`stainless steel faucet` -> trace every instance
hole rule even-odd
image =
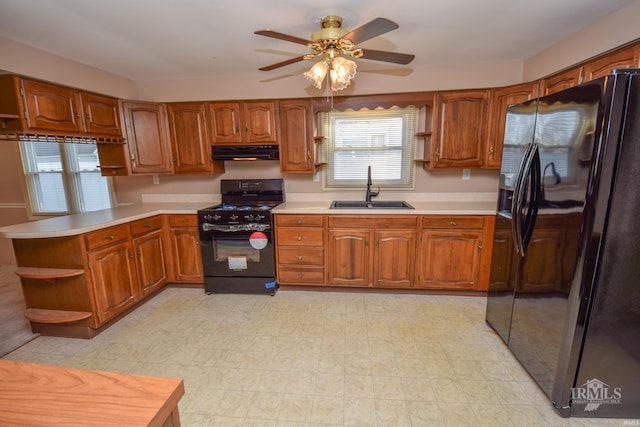
[[[376,192],[372,192],[371,189],[372,182],[371,173],[371,166],[368,166],[367,186],[365,200],[367,202],[371,202],[371,198],[374,197],[378,196],[378,195],[380,191],[380,187],[378,187],[378,191]]]

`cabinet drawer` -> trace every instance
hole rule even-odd
[[[331,215],[329,218],[329,228],[371,228],[394,229],[416,229],[417,225],[417,216],[409,215],[395,215],[391,216],[377,215],[372,215],[366,216],[360,215],[356,216],[342,215]]]
[[[192,227],[190,226],[197,227],[198,225],[198,220],[197,215],[169,215],[169,221],[170,225],[176,227]]]
[[[87,249],[91,250],[102,247],[121,240],[125,240],[129,238],[129,228],[127,224],[124,224],[106,228],[86,234],[85,237]]]
[[[287,246],[323,246],[323,228],[285,228],[281,227],[276,229],[276,237],[278,245]]]
[[[323,265],[324,258],[323,256],[324,252],[322,248],[313,248],[298,247],[294,248],[278,248],[278,263],[283,264],[293,264],[316,265]]]
[[[131,235],[135,236],[143,234],[153,230],[162,229],[162,223],[161,218],[162,217],[158,216],[151,217],[134,221],[130,223],[131,231]]]
[[[322,227],[324,224],[324,219],[323,215],[283,215],[279,214],[275,216],[277,226],[300,227]]]
[[[315,284],[322,285],[324,282],[324,273],[322,267],[297,267],[287,266],[285,267],[280,267],[278,271],[278,282],[284,284]]]
[[[429,216],[427,217],[423,217],[423,228],[428,229],[438,228],[439,229],[458,229],[463,228],[470,229],[482,229],[484,225],[484,218],[480,216]]]

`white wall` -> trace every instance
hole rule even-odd
[[[567,67],[640,38],[640,0],[638,0],[598,22],[575,34],[526,60],[524,66],[523,81],[533,81]]]

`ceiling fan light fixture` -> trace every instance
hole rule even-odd
[[[323,59],[312,66],[308,71],[304,73],[305,78],[311,82],[316,89],[321,89],[322,82],[327,74],[329,66],[328,67],[327,61]]]
[[[354,61],[349,60],[343,57],[338,56],[332,59],[330,74],[332,91],[336,91],[345,89],[350,84],[351,80],[355,77],[357,65]]]

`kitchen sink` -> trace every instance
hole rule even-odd
[[[373,201],[369,202],[363,201],[333,201],[329,208],[334,209],[415,209],[411,205],[404,201]]]

